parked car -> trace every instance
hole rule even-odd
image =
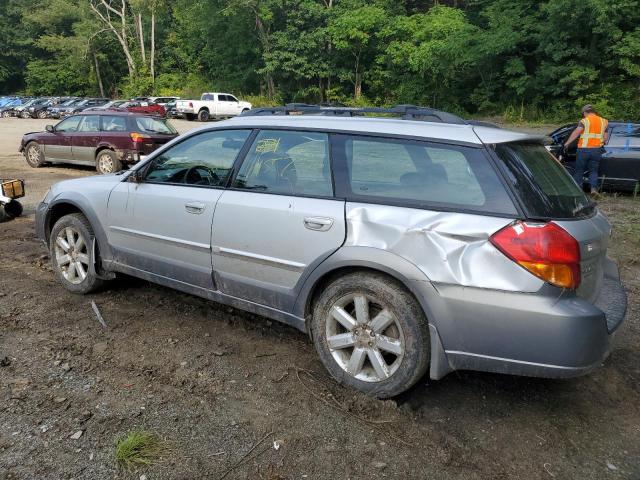
[[[183,135],[121,175],[68,180],[54,185],[36,210],[36,234],[48,244],[56,278],[72,293],[88,293],[121,272],[278,320],[309,333],[326,368],[338,381],[381,398],[402,393],[427,372],[436,380],[455,370],[466,369],[545,377],[572,377],[599,367],[611,348],[611,338],[624,319],[626,300],[614,263],[606,257],[611,225],[545,148],[541,137],[470,124],[452,114],[403,105],[393,109],[353,109],[353,113],[397,114],[406,119],[335,115],[334,108],[292,107],[262,109]]]
[[[86,98],[79,102],[66,107],[60,110],[61,117],[71,115],[82,111],[88,108],[94,107],[101,106],[109,102],[111,100],[107,98]]]
[[[113,100],[99,106],[91,107],[84,109],[83,112],[94,111],[98,111],[118,109],[118,108],[129,101],[126,100]]]
[[[161,105],[166,108],[167,104],[174,102],[180,99],[180,97],[174,97],[168,96],[170,97],[149,97],[148,101],[154,103]]]
[[[240,101],[233,95],[224,93],[203,93],[200,100],[177,100],[176,107],[177,112],[185,116],[186,120],[193,120],[197,118],[200,121],[205,122],[212,118],[216,119],[233,117],[251,109],[252,105],[248,102]]]
[[[38,98],[27,97],[29,98],[23,98],[22,103],[18,105],[13,107],[9,112],[11,117],[16,117],[21,118],[23,112],[25,108],[27,108],[40,99]]]
[[[164,107],[158,104],[150,102],[140,101],[142,102],[134,101],[130,101],[120,105],[118,108],[126,110],[132,112],[137,113],[141,113],[163,117],[167,116],[166,115],[166,111]]]
[[[176,130],[165,120],[155,117],[125,112],[106,111],[102,112],[86,112],[68,117],[54,126],[48,124],[45,132],[28,133],[24,135],[19,149],[23,154],[27,163],[32,167],[36,168],[48,163],[67,163],[94,166],[99,173],[111,173],[119,171],[125,166],[138,162],[142,156],[147,155],[177,136]]]
[[[5,96],[0,98],[0,108],[4,107],[8,104],[16,100],[17,98],[18,97],[9,96]]]
[[[169,118],[182,118],[183,116],[182,114],[177,111],[176,106],[177,101],[175,100],[170,102],[165,105],[166,113],[166,117]]]
[[[14,109],[22,105],[26,101],[21,98],[17,98],[10,101],[0,108],[0,116],[3,118],[7,118],[11,117],[15,115]]]
[[[611,121],[608,128],[609,138],[605,146],[599,172],[602,188],[611,190],[624,191],[638,191],[640,183],[640,123]],[[549,149],[572,174],[575,169],[577,141],[566,151],[563,146],[569,136],[577,126],[577,124],[567,124],[549,134],[553,141]]]
[[[66,110],[85,101],[85,98],[70,98],[56,106],[52,106],[48,108],[48,114],[49,118],[61,118],[61,112]]]
[[[49,113],[48,109],[58,104],[58,99],[54,98],[42,98],[32,104],[22,112],[22,118],[38,118],[43,119],[48,118]]]

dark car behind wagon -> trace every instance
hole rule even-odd
[[[47,124],[46,131],[29,133],[23,136],[19,151],[23,153],[28,164],[35,169],[47,163],[67,163],[94,166],[99,173],[112,173],[120,170],[126,165],[136,163],[141,157],[148,154],[177,136],[177,131],[165,120],[150,116],[126,112],[108,111],[98,112],[94,111],[75,115],[66,118],[54,126]]]

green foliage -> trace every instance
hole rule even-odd
[[[352,105],[411,103],[427,105],[469,115],[503,115],[515,121],[575,120],[583,103],[590,102],[611,118],[640,120],[640,0],[463,0],[455,2],[393,0],[162,0],[128,0],[126,34],[132,58],[128,65],[119,39],[90,8],[88,0],[0,0],[0,92],[25,91],[36,94],[98,94],[101,79],[106,94],[129,97],[143,94],[178,95],[184,98],[199,97],[203,91],[231,91],[259,105],[287,102],[336,102]],[[155,27],[155,78],[151,78],[151,25]],[[135,18],[141,14],[146,59],[143,59]]]
[[[134,431],[129,433],[116,443],[115,454],[115,458],[118,464],[127,469],[134,469],[139,467],[148,466],[159,461],[160,457],[166,452],[167,448],[163,441],[157,436],[151,433],[143,431]]]

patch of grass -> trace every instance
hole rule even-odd
[[[159,461],[162,455],[166,450],[166,445],[161,438],[152,433],[143,431],[132,431],[116,443],[115,457],[118,464],[127,469],[133,469],[143,466],[148,466]]]

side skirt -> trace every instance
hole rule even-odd
[[[196,286],[132,267],[111,261],[112,262],[105,262],[105,267],[110,270],[122,273],[146,280],[154,283],[213,301],[219,303],[275,320],[293,327],[301,331],[306,333],[305,320],[292,314],[263,305],[228,295],[219,291],[215,291]]]

